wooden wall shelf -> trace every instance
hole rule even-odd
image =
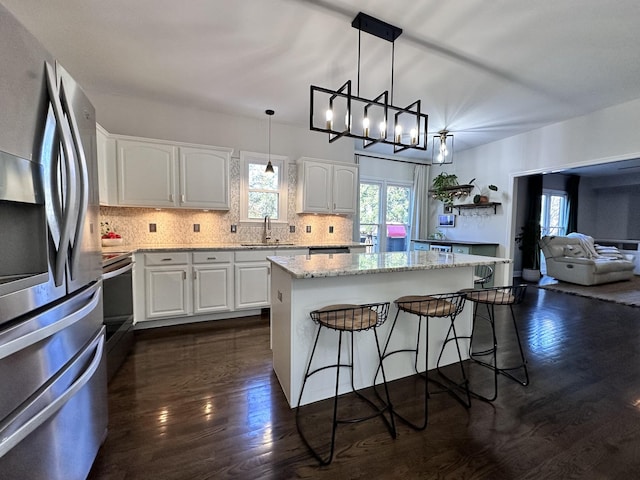
[[[457,209],[460,216],[462,210],[483,209],[493,209],[493,213],[496,214],[497,212],[497,206],[502,204],[499,202],[489,202],[485,203],[475,203],[465,204],[453,205],[453,208]]]

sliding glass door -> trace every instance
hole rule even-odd
[[[406,251],[410,250],[411,227],[410,223],[412,199],[412,185],[382,180],[371,180],[363,179],[360,184],[360,241],[369,244],[368,252]]]

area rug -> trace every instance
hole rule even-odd
[[[640,307],[640,276],[633,276],[631,280],[591,286],[585,286],[562,282],[539,285],[539,288],[564,293],[607,301],[636,307]]]

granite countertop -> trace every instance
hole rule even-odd
[[[446,239],[414,239],[413,242],[426,243],[439,244],[452,245],[450,244],[463,245],[479,246],[486,245],[497,246],[500,244],[498,243],[474,241],[460,240]]]
[[[355,242],[327,243],[320,244],[314,243],[303,244],[277,243],[264,244],[249,242],[244,243],[235,243],[187,244],[124,244],[106,247],[102,247],[102,253],[135,252],[145,253],[143,252],[192,251],[233,250],[274,250],[278,251],[288,249],[303,249],[313,247],[325,247],[329,248],[346,247],[362,247],[366,245]]]
[[[348,254],[297,256],[269,256],[267,259],[290,274],[294,278],[298,279],[370,274],[435,269],[463,267],[501,263],[511,263],[511,259],[452,253],[445,253],[433,251],[413,251],[407,252]]]

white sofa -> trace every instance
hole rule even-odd
[[[634,262],[629,260],[613,247],[601,247],[593,243],[593,238],[580,234],[571,234],[567,236],[544,236],[539,243],[546,262],[547,274],[561,281],[588,286],[630,279],[633,275]]]

